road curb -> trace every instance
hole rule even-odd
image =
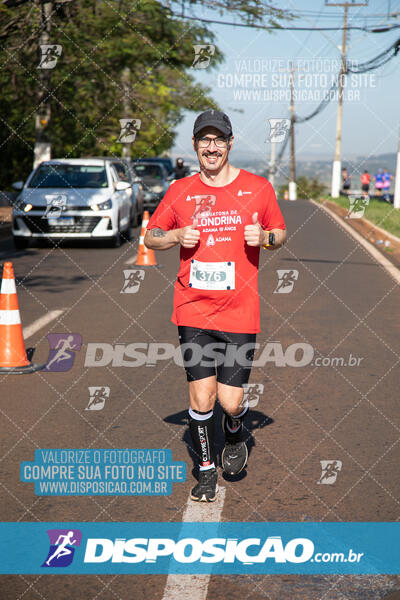
[[[366,239],[333,211],[322,204],[310,199],[310,202],[324,211],[333,219],[360,244],[365,248],[378,263],[386,269],[386,270],[399,285],[400,283],[400,270],[384,256]]]

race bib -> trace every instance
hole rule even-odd
[[[235,262],[231,261],[225,262],[203,262],[192,259],[190,272],[189,287],[207,290],[235,290]]]

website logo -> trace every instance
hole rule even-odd
[[[72,368],[75,358],[75,352],[81,350],[82,338],[80,334],[74,334],[66,333],[64,334],[48,334],[47,337],[50,347],[48,359],[46,364],[43,370],[55,372],[64,372],[69,370]]]
[[[290,293],[293,289],[295,281],[298,281],[299,271],[297,270],[287,270],[277,269],[278,280],[278,284],[273,293]]]
[[[193,48],[195,55],[191,67],[197,69],[204,69],[208,67],[210,63],[211,58],[215,52],[215,46],[211,44],[203,45],[193,44]]]
[[[135,141],[137,132],[138,132],[141,126],[141,120],[136,118],[125,118],[119,119],[120,125],[120,133],[117,142],[124,143],[132,143]]]
[[[110,395],[110,388],[106,386],[89,386],[88,389],[90,398],[87,406],[84,410],[89,410],[98,411],[103,409],[105,405],[106,399],[108,399]]]
[[[290,120],[286,118],[272,118],[268,120],[269,122],[270,129],[268,141],[274,143],[280,143],[284,141],[290,130]]]
[[[40,47],[41,53],[40,62],[38,66],[39,69],[52,69],[56,66],[58,59],[62,53],[62,46],[57,44],[41,44]]]
[[[82,534],[80,530],[56,529],[47,530],[48,537],[49,535],[50,546],[48,554],[44,562],[41,566],[44,567],[67,567],[72,563],[74,556],[75,548],[80,546],[82,538]]]
[[[335,483],[338,475],[342,468],[342,461],[336,460],[321,460],[320,462],[322,471],[318,484],[326,484],[330,485]]]
[[[123,269],[124,279],[124,284],[122,288],[120,293],[138,293],[141,283],[145,277],[145,271],[142,269]]]

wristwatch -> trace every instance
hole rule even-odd
[[[267,249],[267,248],[275,245],[275,235],[273,232],[269,232],[268,240],[268,244],[263,245],[262,247],[265,249]]]

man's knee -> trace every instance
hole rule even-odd
[[[243,409],[242,401],[243,402],[244,391],[242,387],[237,387],[229,386],[229,390],[227,385],[223,387],[220,383],[218,386],[218,398],[220,403],[222,407],[228,414],[235,415],[240,413]]]
[[[213,409],[215,403],[216,397],[216,389],[213,389],[208,386],[203,386],[197,381],[195,385],[191,385],[190,390],[190,403],[192,408],[199,411],[204,412]]]

